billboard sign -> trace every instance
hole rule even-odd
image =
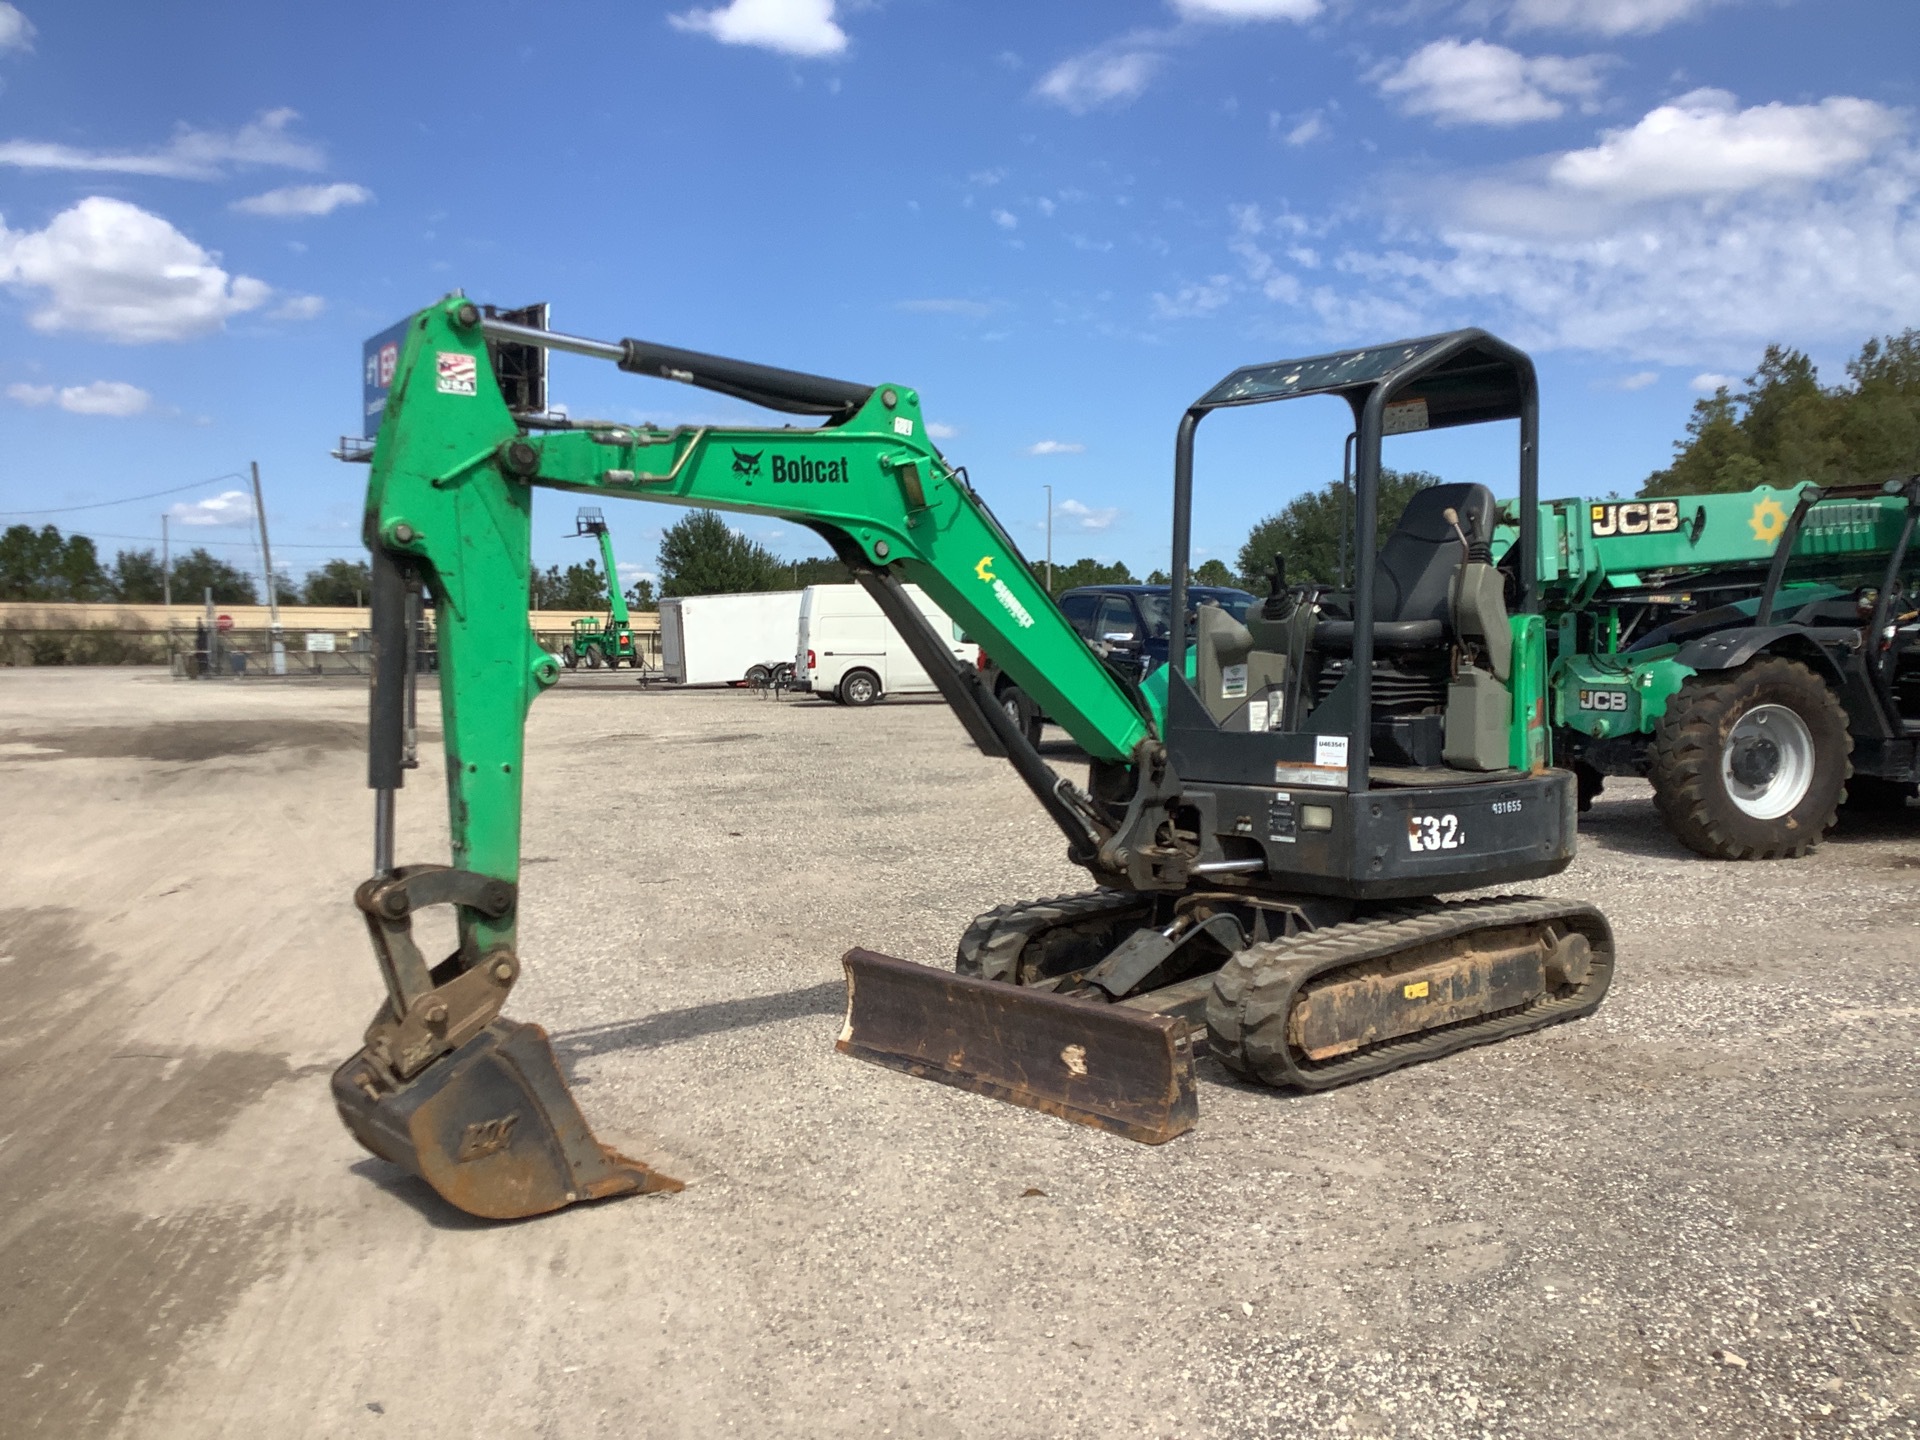
[[[396,374],[399,357],[410,319],[395,325],[363,343],[363,436],[372,437],[377,434],[384,415],[388,393]]]

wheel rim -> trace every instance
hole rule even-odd
[[[1763,704],[1743,713],[1730,730],[1720,769],[1729,797],[1742,812],[1758,820],[1776,820],[1798,807],[1812,786],[1816,748],[1805,720],[1793,709],[1777,704]]]
[[[873,698],[874,688],[871,682],[864,677],[856,676],[848,682],[848,697],[856,703],[865,704]]]
[[[1021,708],[1018,701],[1010,695],[1002,698],[1002,707],[1009,719],[1013,720],[1017,725],[1022,719]]]

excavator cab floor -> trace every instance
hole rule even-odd
[[[475,1037],[408,1080],[397,1082],[364,1050],[334,1072],[331,1091],[342,1120],[367,1150],[419,1177],[452,1206],[483,1219],[517,1219],[547,1213],[581,1201],[683,1189],[682,1184],[597,1142],[566,1085],[543,1028],[498,1017]]]
[[[848,992],[846,1020],[836,1048],[842,1053],[1147,1143],[1164,1143],[1192,1128],[1198,1118],[1194,1068],[1195,1025],[1187,1019],[1131,1007],[1093,1003],[1020,986],[959,975],[857,948],[843,956]]]

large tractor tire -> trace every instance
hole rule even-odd
[[[1793,858],[1806,855],[1835,823],[1851,771],[1851,739],[1846,714],[1829,685],[1801,662],[1770,655],[1732,672],[1698,674],[1688,679],[1670,703],[1655,733],[1650,774],[1658,811],[1676,838],[1705,857],[1735,860]]]

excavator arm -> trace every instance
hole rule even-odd
[[[979,496],[929,441],[915,390],[898,384],[867,387],[636,342],[592,342],[501,322],[455,295],[410,320],[371,458],[364,536],[372,555],[374,655],[368,781],[376,793],[375,874],[357,892],[389,992],[360,1052],[336,1073],[333,1090],[343,1118],[368,1148],[416,1172],[463,1210],[500,1217],[532,1214],[596,1196],[678,1186],[593,1141],[538,1028],[500,1017],[519,968],[516,940],[525,712],[562,668],[535,640],[528,618],[531,497],[535,487],[782,517],[818,531],[879,603],[982,750],[1007,757],[1068,837],[1071,857],[1113,882],[1156,873],[1121,836],[1142,828],[1138,798],[1121,823],[1051,769],[900,588],[916,582],[1112,773],[1150,775],[1165,766],[1144,703],[1112,674],[1063,618]],[[533,344],[600,355],[631,371],[679,380],[828,422],[818,429],[656,428],[516,416],[495,380],[489,345]],[[410,763],[411,621],[424,587],[434,606],[453,866],[395,866],[396,797]],[[413,945],[411,916],[433,903],[456,908],[460,950],[433,965]]]

